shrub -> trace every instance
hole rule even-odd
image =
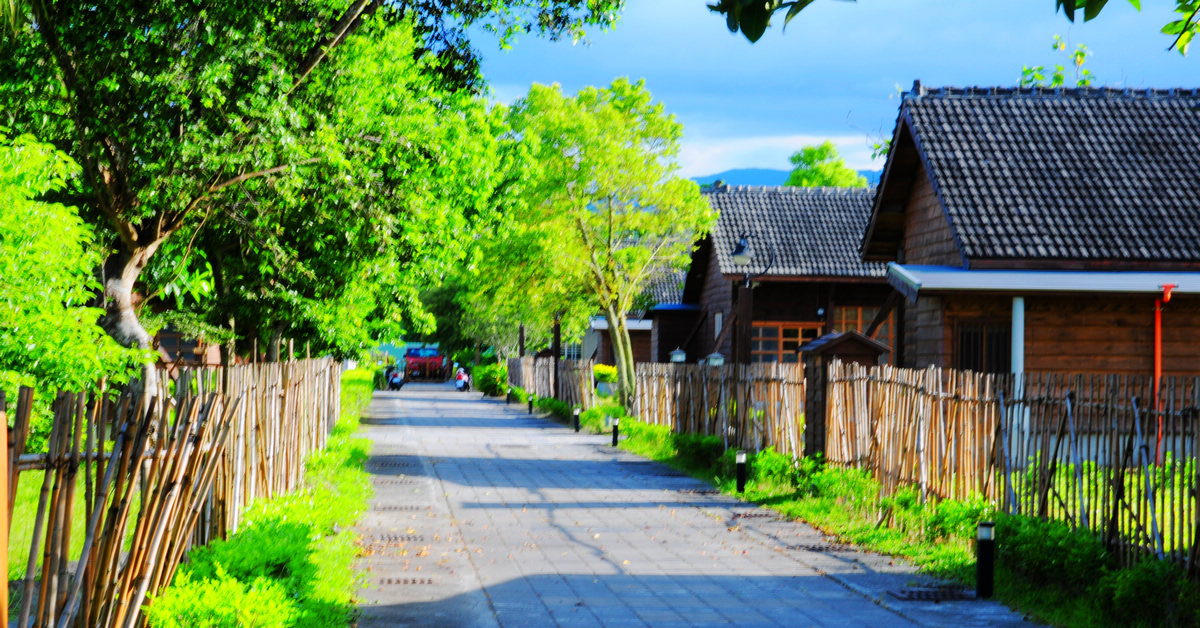
[[[996,545],[997,559],[1006,569],[1024,576],[1032,586],[1056,585],[1077,593],[1083,592],[1098,576],[1106,571],[1111,563],[1110,556],[1099,539],[1087,530],[1073,528],[1064,522],[1042,520],[1028,517],[998,514],[996,518]]]
[[[573,408],[568,404],[551,397],[539,397],[535,399],[535,407],[544,410],[561,419],[571,419],[573,415]]]
[[[211,628],[240,626],[255,627],[280,627],[294,624],[299,615],[296,604],[288,594],[283,585],[269,578],[257,578],[247,584],[218,569],[215,575],[208,578],[196,579],[183,572],[174,582],[145,612],[148,625],[169,628]]]
[[[1185,573],[1174,564],[1149,557],[1130,568],[1108,573],[1097,583],[1095,596],[1100,614],[1114,625],[1139,626],[1200,626],[1200,585],[1188,580]]]
[[[496,397],[504,395],[507,389],[507,365],[503,362],[490,363],[476,367],[473,376],[473,386],[487,395]]]
[[[704,436],[681,433],[673,433],[672,438],[678,462],[686,468],[710,471],[715,471],[721,459],[724,448],[724,444],[719,436]]]
[[[597,382],[613,383],[617,382],[618,378],[617,367],[603,364],[594,364],[593,369],[594,376]]]
[[[796,485],[797,468],[792,458],[779,453],[772,448],[768,448],[753,455],[748,462],[751,477],[760,482],[776,485],[791,486]]]

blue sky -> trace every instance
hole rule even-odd
[[[1072,24],[1054,10],[1054,0],[861,0],[857,2],[818,0],[782,32],[776,24],[755,44],[728,32],[721,17],[706,10],[703,0],[630,0],[615,30],[591,34],[587,43],[549,42],[529,35],[518,40],[511,51],[502,51],[484,35],[475,40],[484,58],[483,69],[497,99],[508,103],[524,94],[531,83],[560,83],[568,93],[588,85],[606,85],[617,77],[645,78],[649,89],[686,127],[680,158],[681,175],[696,176],[743,167],[789,168],[787,157],[802,146],[831,138],[851,166],[862,169],[882,167],[870,158],[871,144],[892,132],[901,90],[908,90],[918,77],[926,86],[1014,86],[1023,66],[1067,64],[1066,54],[1051,50],[1054,35],[1062,35],[1070,45],[1085,44],[1093,52],[1086,65],[1093,72],[1096,85],[1127,88],[1200,87],[1200,42],[1188,58],[1165,50],[1171,41],[1158,30],[1173,17],[1167,0],[1145,0],[1139,13],[1124,0],[1113,0],[1096,21]]]

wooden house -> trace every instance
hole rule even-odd
[[[656,337],[659,357],[677,347],[685,349],[691,362],[717,352],[730,361],[769,362],[797,362],[799,345],[833,331],[867,331],[890,291],[885,279],[886,266],[879,262],[864,262],[857,253],[875,194],[871,189],[810,188],[715,185],[704,193],[719,216],[712,234],[698,242],[684,281],[679,306],[670,311],[656,310]],[[885,316],[873,335],[876,340],[891,347],[894,343],[894,319]],[[739,264],[734,252],[742,244],[751,263]]]
[[[933,365],[993,372],[1041,371],[1171,375],[1200,373],[1200,140],[1200,90],[1029,89],[925,88],[918,81],[902,100],[889,154],[861,247],[863,260],[888,263],[887,280],[896,291],[888,304],[903,314],[901,366]]]

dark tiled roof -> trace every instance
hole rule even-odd
[[[753,257],[752,272],[761,272],[769,256],[768,241],[775,247],[775,262],[769,272],[770,276],[795,277],[807,276],[883,278],[886,273],[885,264],[861,261],[858,251],[875,193],[869,188],[813,188],[754,186],[723,186],[704,191],[712,207],[720,213],[712,237],[719,270],[723,274],[743,274],[746,268],[734,265],[731,255],[742,234],[747,232]]]
[[[910,125],[919,151],[948,214],[962,251],[970,259],[1025,258],[1082,261],[1200,261],[1200,90],[1031,89],[923,88],[918,83],[902,102],[900,117]]]
[[[683,303],[683,285],[687,271],[681,270],[662,274],[651,280],[646,289],[647,295],[651,298],[655,305],[678,305]]]

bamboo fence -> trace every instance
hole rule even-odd
[[[880,480],[885,495],[903,486],[918,486],[923,496],[961,499],[979,495],[1008,512],[1059,521],[1097,533],[1122,564],[1131,565],[1147,555],[1174,561],[1196,576],[1200,554],[1200,483],[1196,461],[1200,446],[1200,378],[1163,378],[1156,393],[1152,378],[1108,375],[1027,373],[1018,377],[936,369],[911,370],[882,366],[869,368],[835,361],[829,367],[827,431],[827,458],[831,464],[868,469]]]
[[[540,397],[551,397],[586,410],[596,405],[596,398],[593,376],[593,360],[557,360],[553,358],[521,357],[507,360],[508,384]]]
[[[732,364],[715,367],[703,365],[667,363],[639,363],[636,367],[637,390],[634,412],[641,420],[652,424],[668,426],[678,432],[718,436],[722,438],[726,448],[733,447],[755,451],[770,447],[783,454],[798,458],[802,455],[805,395],[803,365],[778,363]]]
[[[236,531],[242,509],[252,499],[277,495],[298,487],[303,478],[303,459],[324,445],[340,406],[340,370],[330,358],[280,364],[244,365],[227,369],[183,369],[175,380],[162,376],[160,387],[147,396],[135,389],[122,392],[59,393],[52,405],[53,416],[47,454],[24,454],[34,391],[23,388],[18,397],[8,452],[9,529],[21,471],[43,470],[24,583],[20,584],[18,626],[136,626],[143,603],[168,583],[189,548]],[[82,515],[86,525],[78,560],[72,562],[70,523],[79,513],[74,512],[76,491],[84,491]],[[5,412],[5,401],[0,394],[0,416]]]

